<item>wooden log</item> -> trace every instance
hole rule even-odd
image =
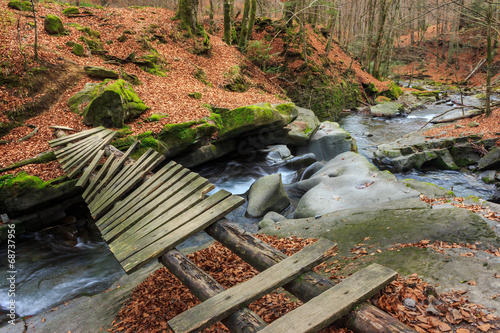
[[[175,333],[186,332],[196,332],[213,324],[226,317],[239,308],[248,305],[280,286],[294,279],[332,255],[337,246],[336,244],[326,239],[319,239],[319,240],[250,279],[227,290],[186,311],[167,322]]]
[[[382,332],[387,333],[415,333],[416,331],[406,326],[403,327],[400,322],[389,316],[393,320],[388,320],[388,314],[385,312],[374,306],[369,303],[363,303],[349,314],[347,322],[347,327],[355,332],[364,333],[378,333]]]
[[[237,225],[226,220],[222,219],[203,230],[208,234],[225,246],[257,270],[262,271],[272,266],[287,257],[286,255],[247,232]],[[283,286],[289,292],[304,302],[306,302],[319,295],[335,285],[328,279],[312,271],[304,274],[299,278]],[[415,331],[383,311],[376,311],[377,307],[367,304],[353,314],[350,315],[358,322],[355,327],[351,325],[352,320],[348,322],[348,328],[360,333],[382,333],[386,332],[383,327],[378,330],[370,331],[357,330],[357,327],[364,326],[369,328],[371,319],[368,311],[377,313],[381,320],[389,327],[395,331],[388,331],[389,332],[415,333]]]
[[[267,327],[261,331],[262,333],[293,332],[298,333],[317,332],[348,313],[353,307],[361,302],[365,301],[371,297],[397,277],[397,272],[378,264],[373,264],[365,268],[358,271],[330,289],[301,306],[279,318]]]
[[[176,249],[173,249],[168,252],[159,258],[159,261],[191,291],[191,293],[201,301],[204,301],[226,290],[222,285],[221,285],[208,274],[201,269],[184,255]],[[259,316],[245,307],[238,310],[229,317],[221,321],[232,333],[254,333],[268,326]]]

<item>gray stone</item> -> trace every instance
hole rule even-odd
[[[94,78],[107,79],[118,79],[119,75],[116,71],[102,67],[96,66],[84,66],[84,70],[87,75]]]
[[[500,168],[500,148],[496,147],[493,147],[487,154],[480,159],[478,163],[478,167],[480,170],[491,169],[496,169]]]
[[[376,206],[389,201],[407,198],[418,198],[419,193],[400,182],[391,174],[387,172],[381,172],[364,157],[352,152],[347,152],[337,156],[309,179],[297,183],[297,186],[302,187],[307,191],[300,200],[295,212],[295,218],[310,217],[324,214],[341,209],[356,207],[361,205]]]
[[[289,125],[291,129],[284,140],[284,144],[299,145],[305,145],[309,140],[316,132],[320,126],[320,122],[316,116],[313,111],[298,107],[298,117]]]
[[[253,217],[260,217],[270,211],[280,212],[286,208],[290,204],[290,200],[284,189],[280,174],[272,174],[259,179],[249,188],[248,199],[247,214]]]
[[[441,198],[446,196],[451,197],[455,196],[453,192],[445,188],[436,185],[431,183],[422,182],[412,179],[404,179],[400,181],[404,183],[409,187],[419,192],[427,197],[432,198]]]
[[[67,104],[72,112],[79,114],[82,114],[84,110],[84,106],[85,106],[92,100],[92,96],[94,92],[99,84],[97,83],[86,83],[84,88],[68,99]]]
[[[275,163],[280,163],[292,157],[291,153],[287,146],[285,145],[273,145],[275,146],[271,146],[266,149],[262,150],[259,151],[263,152],[267,152],[267,158],[274,162]]]
[[[370,111],[373,116],[394,117],[400,115],[404,111],[404,107],[401,103],[393,102],[385,102],[387,103],[379,104],[370,107]]]
[[[483,182],[487,184],[494,184],[496,181],[496,171],[492,170],[487,170],[489,171],[483,171],[480,175],[480,177]]]
[[[273,221],[274,222],[279,222],[286,219],[287,218],[282,215],[273,211],[271,211],[265,214],[264,219],[269,219]]]
[[[307,153],[299,156],[297,156],[286,162],[285,166],[288,168],[292,169],[296,169],[305,168],[311,165],[317,161],[315,154],[311,153]]]
[[[356,140],[347,132],[340,128],[339,124],[334,122],[323,122],[320,127],[305,146],[298,147],[297,151],[297,155],[303,155],[309,153],[313,153],[318,161],[328,161],[340,154],[347,151],[353,151],[357,152]]]
[[[200,147],[181,156],[174,158],[176,162],[188,168],[194,167],[210,161],[226,155],[237,150],[237,144],[235,140],[227,140],[220,142],[215,142],[211,144]]]
[[[316,162],[303,169],[299,172],[299,180],[304,180],[308,179],[313,175],[319,171],[319,170],[325,166],[325,163],[323,162]]]

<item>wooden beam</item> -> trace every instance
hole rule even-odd
[[[262,271],[274,265],[287,257],[280,251],[272,247],[237,225],[226,220],[222,219],[206,228],[204,231],[225,246],[257,270]],[[351,314],[351,319],[347,324],[349,329],[361,333],[414,333],[416,332],[387,313],[382,311],[377,311],[377,307],[367,304]],[[302,301],[306,302],[319,295],[335,285],[328,279],[313,271],[309,271],[298,278],[283,286],[288,291]],[[372,312],[376,312],[384,326],[379,326],[373,327]],[[360,330],[356,328],[361,326],[371,328],[367,330]]]
[[[92,173],[93,172],[104,155],[105,151],[104,150],[100,150],[94,158],[83,174],[78,181],[76,185],[76,186],[81,187],[85,186],[89,180],[90,177]]]
[[[378,264],[373,264],[365,268],[360,270],[320,295],[276,320],[267,327],[260,331],[262,333],[269,333],[292,332],[296,333],[317,332],[345,315],[354,308],[354,306],[370,298],[397,277],[397,272]]]
[[[337,247],[336,244],[326,239],[321,239],[277,264],[255,276],[251,279],[235,286],[217,295],[171,319],[168,323],[171,328],[175,333],[186,332],[197,332],[212,325],[218,321],[226,317],[239,308],[247,305],[258,299],[280,286],[287,283],[331,256]]]
[[[106,161],[97,174],[90,182],[86,189],[82,195],[83,199],[86,200],[91,192],[100,182],[105,176],[112,164],[112,163],[116,158],[117,157],[113,154],[108,157]]]
[[[172,249],[159,258],[159,261],[191,291],[199,300],[204,301],[226,290],[225,288],[209,275],[176,249]],[[257,332],[268,325],[256,314],[245,307],[238,310],[229,317],[221,321],[232,333],[244,333]]]
[[[48,142],[50,146],[50,147],[54,147],[64,145],[71,142],[88,137],[89,136],[101,131],[105,129],[104,127],[98,127],[91,129],[82,131],[74,134],[51,140]]]

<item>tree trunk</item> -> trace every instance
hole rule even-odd
[[[32,11],[34,22],[35,39],[34,42],[34,57],[35,61],[38,61],[39,60],[38,51],[38,37],[37,22],[37,18],[36,13],[34,0],[31,0]]]
[[[262,271],[276,264],[288,257],[280,251],[270,246],[238,226],[223,219],[213,224],[204,230],[208,234],[221,243],[257,270]],[[306,302],[319,295],[330,288],[335,285],[330,280],[312,271],[310,271],[285,285],[284,288],[302,301]],[[371,332],[355,331],[365,333],[382,333],[386,332],[415,333],[415,331],[411,329],[388,314],[382,311],[376,312],[373,305],[368,304],[351,315],[358,324],[363,323],[367,328],[370,324],[371,318],[368,314],[368,309],[372,312],[377,313],[381,321],[384,321],[391,330],[387,331],[385,326]],[[353,329],[350,325],[348,329]]]
[[[251,0],[251,5],[249,17],[248,30],[246,38],[246,42],[251,39],[253,31],[255,21],[257,5],[257,0]]]
[[[178,9],[175,18],[180,20],[180,28],[187,31],[191,34],[199,34],[200,30],[198,24],[197,18],[198,6],[199,0],[179,0],[178,5]]]
[[[209,0],[210,9],[209,16],[209,32],[210,34],[214,34],[214,11],[213,0]]]
[[[492,3],[488,3],[488,8],[486,17],[487,21],[487,65],[486,88],[486,95],[485,116],[487,117],[491,115],[491,102],[490,100],[492,87],[491,86],[491,76],[492,76],[491,72],[493,55],[492,40],[492,27],[491,27],[493,19],[493,7]]]
[[[175,249],[166,253],[159,259],[162,264],[188,288],[194,296],[198,298],[200,301],[204,301],[226,290],[222,285],[221,285],[208,274],[202,270],[179,251]],[[251,311],[246,307],[238,310],[230,316],[221,321],[231,332],[246,333],[252,333],[262,329],[267,325],[258,315]]]
[[[368,303],[364,303],[350,313],[347,326],[354,332],[373,333],[377,333],[381,332],[388,333],[414,333],[415,331],[407,327],[402,327],[399,321],[388,320],[387,313]],[[390,315],[389,318],[394,319]]]
[[[245,0],[244,6],[243,15],[241,23],[240,37],[238,45],[240,49],[245,47],[246,43],[246,38],[248,31],[248,27],[249,13],[251,4],[250,0]]]
[[[224,18],[224,41],[229,45],[231,45],[232,37],[232,26],[231,21],[232,23],[231,14],[231,4],[230,0],[224,0],[223,6]]]
[[[284,14],[283,19],[284,17],[285,24],[287,28],[292,26],[293,24],[293,17],[295,13],[296,5],[296,1],[292,0],[293,1],[289,1],[285,2],[284,9]]]
[[[384,28],[390,2],[388,4],[386,0],[382,0],[380,3],[380,9],[378,26],[378,30],[374,47],[374,52],[373,56],[374,62],[372,74],[376,79],[380,79],[380,49],[382,41],[384,34]]]

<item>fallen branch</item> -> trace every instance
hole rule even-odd
[[[24,125],[26,126],[35,129],[32,132],[25,136],[17,140],[16,142],[22,142],[27,140],[34,136],[38,131],[38,127],[34,125]]]
[[[468,115],[464,115],[451,118],[447,119],[437,120],[431,122],[435,124],[436,124],[452,122],[458,120],[469,118],[471,118],[482,114],[482,111],[480,110],[479,109],[477,113],[472,113]]]
[[[482,59],[476,66],[472,71],[465,79],[464,81],[468,81],[477,71],[486,61],[486,59]]]
[[[435,119],[440,117],[454,110],[461,109],[463,110],[464,107],[462,106],[458,107],[455,107],[444,112],[434,117],[424,124],[419,130],[423,129],[424,127],[430,123]],[[472,108],[479,109],[478,107],[474,107]]]
[[[0,173],[18,168],[29,164],[41,164],[48,163],[48,162],[56,160],[56,157],[53,150],[48,152],[45,152],[36,157],[23,160],[19,162],[14,163],[6,167],[2,168],[0,168]]]

